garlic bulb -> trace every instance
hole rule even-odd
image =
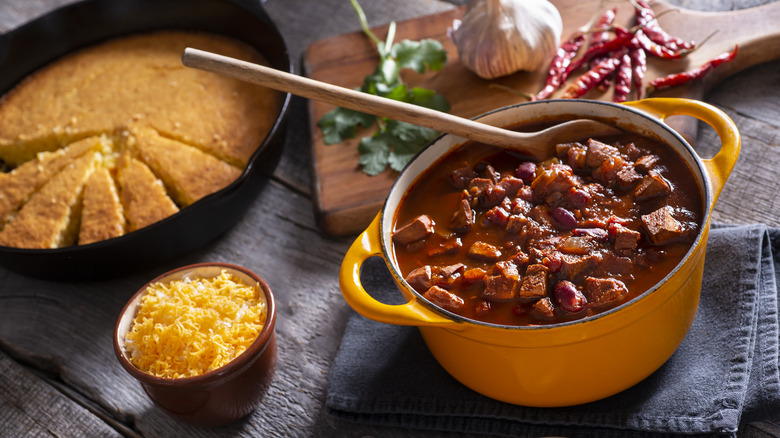
[[[541,67],[550,54],[556,50],[562,33],[562,19],[556,7],[547,0],[472,0],[462,20],[454,22],[449,35],[457,47],[460,59],[463,64],[482,78],[491,79],[507,75],[522,70],[535,70]]]

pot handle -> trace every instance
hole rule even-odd
[[[623,104],[651,114],[663,120],[672,115],[686,115],[695,117],[707,123],[714,128],[720,138],[722,145],[718,153],[712,159],[701,159],[710,178],[713,192],[713,204],[714,204],[734,167],[739,155],[741,141],[739,132],[736,125],[723,111],[712,105],[697,100],[678,98],[650,98],[637,101],[627,102]]]
[[[414,296],[406,303],[398,305],[385,304],[374,299],[362,286],[360,279],[360,269],[365,260],[373,256],[381,256],[380,229],[380,213],[374,219],[367,229],[361,233],[348,250],[342,263],[339,276],[340,288],[345,299],[350,306],[360,314],[370,319],[385,323],[401,325],[428,326],[443,326],[456,327],[462,324],[445,317],[430,309]]]

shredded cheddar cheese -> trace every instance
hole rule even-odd
[[[223,366],[244,352],[260,333],[266,320],[266,300],[258,284],[249,287],[224,270],[215,278],[182,279],[166,283],[154,283],[148,286],[130,330],[126,333],[125,347],[131,362],[142,371],[162,378],[178,378],[196,376]]]

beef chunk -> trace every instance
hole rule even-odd
[[[469,196],[473,199],[481,199],[489,188],[493,187],[494,183],[492,179],[482,178],[475,178],[471,180],[467,189]]]
[[[522,215],[514,214],[516,215],[510,215],[507,221],[505,229],[508,233],[517,234],[521,233],[527,227],[532,226],[531,220],[526,217]]]
[[[500,175],[488,161],[482,161],[475,164],[474,169],[477,173],[478,177],[490,179],[493,184],[497,183],[500,177]]]
[[[477,241],[469,248],[468,255],[471,258],[479,260],[492,261],[498,260],[502,254],[500,250],[496,247],[490,244],[481,241]]]
[[[432,268],[432,280],[434,285],[447,289],[452,288],[457,280],[460,278],[465,269],[465,265],[461,263],[455,264],[443,267],[436,267]]]
[[[488,221],[494,225],[504,228],[507,224],[510,214],[507,210],[499,206],[496,206],[485,212],[485,217]]]
[[[641,233],[630,229],[620,224],[610,224],[609,229],[609,233],[613,240],[613,246],[616,251],[630,251],[636,249],[641,237]]]
[[[434,224],[431,218],[426,215],[421,215],[402,227],[396,230],[393,234],[393,241],[403,245],[418,241],[433,233],[434,231]]]
[[[465,306],[464,300],[456,295],[438,286],[431,286],[423,295],[424,298],[441,308],[454,313],[459,313]]]
[[[518,266],[523,266],[527,264],[530,260],[530,256],[522,251],[521,247],[518,247],[513,250],[515,253],[508,257],[506,260]]]
[[[669,242],[674,241],[682,237],[684,232],[682,225],[673,216],[671,210],[667,207],[662,207],[651,213],[641,216],[642,225],[644,230],[651,242],[655,245],[662,245]]]
[[[491,186],[486,189],[480,199],[481,205],[488,207],[495,206],[501,203],[501,202],[506,196],[506,189],[498,185],[494,185],[496,186]]]
[[[468,283],[472,283],[480,281],[483,281],[485,274],[486,276],[486,271],[480,268],[472,268],[464,271],[463,274],[463,280]]]
[[[528,214],[533,206],[531,202],[518,197],[511,200],[510,207],[510,212],[515,215],[522,214]]]
[[[615,182],[618,188],[622,190],[628,190],[632,188],[639,182],[644,178],[639,174],[633,166],[626,165],[617,172]]]
[[[454,213],[451,220],[450,228],[457,233],[467,233],[471,228],[474,223],[474,212],[468,200],[469,199],[462,199],[458,209]]]
[[[434,257],[442,255],[451,254],[457,252],[462,246],[461,238],[455,237],[446,237],[440,234],[435,233],[427,239],[427,255],[430,257]]]
[[[586,297],[591,304],[598,305],[607,304],[622,299],[628,293],[628,289],[623,282],[612,278],[602,278],[586,277],[584,288]]]
[[[518,290],[518,297],[523,298],[536,298],[545,297],[547,294],[547,278],[548,268],[541,264],[534,264],[527,267],[525,274],[522,278],[520,286]]]
[[[592,176],[595,180],[610,186],[617,183],[618,176],[627,165],[626,161],[620,156],[611,156],[602,162],[602,164],[593,171]]]
[[[630,160],[634,161],[644,153],[640,148],[635,145],[635,143],[631,142],[626,145],[622,148],[624,153]]]
[[[670,183],[663,178],[659,173],[652,171],[648,175],[644,176],[632,192],[632,194],[638,202],[662,196],[668,196],[671,192],[672,189]]]
[[[602,261],[602,257],[601,253],[594,253],[585,255],[561,254],[558,257],[558,261],[560,262],[559,275],[562,278],[573,280],[577,279],[578,276],[589,273],[593,269]]]
[[[517,268],[513,263],[507,262],[498,262],[489,272],[484,275],[485,288],[482,293],[482,297],[489,300],[500,301],[505,301],[512,300],[516,298],[520,277]]]
[[[554,315],[554,307],[550,298],[548,297],[544,297],[534,303],[532,307],[534,312],[541,316],[545,318],[552,318]]]
[[[549,194],[557,192],[564,193],[572,187],[578,187],[582,185],[582,181],[578,176],[574,175],[572,169],[568,165],[556,164],[552,164],[550,168],[542,171],[534,180],[531,185],[534,197],[538,199],[545,199]]]
[[[523,187],[524,183],[521,179],[510,176],[507,176],[500,181],[496,186],[501,187],[505,190],[506,196],[513,198],[516,196],[519,189]]]
[[[591,139],[587,142],[587,153],[585,162],[586,166],[594,169],[600,167],[608,158],[618,156],[620,155],[619,151],[616,147]]]
[[[405,279],[408,284],[413,288],[418,291],[424,291],[428,289],[433,285],[432,276],[432,270],[430,265],[425,265],[425,266],[415,269],[408,274]]]
[[[572,143],[570,147],[566,151],[566,163],[571,167],[576,170],[581,170],[586,168],[586,164],[587,150],[582,144],[576,143]]]
[[[654,169],[657,163],[661,159],[656,155],[652,154],[648,154],[637,158],[634,164],[634,168],[643,173],[647,174],[649,171]]]
[[[591,271],[593,276],[619,276],[629,274],[634,270],[636,264],[640,263],[637,258],[631,258],[617,255],[613,253],[605,253],[602,257],[602,259],[598,265]]]
[[[448,181],[454,188],[459,189],[463,189],[467,188],[470,182],[476,175],[476,174],[470,166],[464,166],[466,167],[459,168],[452,171],[448,174]]]
[[[551,214],[549,210],[550,209],[543,205],[535,205],[531,210],[527,216],[534,221],[539,225],[551,228],[553,227],[553,219]]]

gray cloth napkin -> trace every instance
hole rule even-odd
[[[332,415],[351,421],[424,430],[436,430],[500,436],[527,436],[608,437],[686,435],[735,435],[741,423],[780,416],[780,374],[778,370],[778,297],[777,281],[780,277],[780,229],[770,229],[763,225],[723,226],[715,225],[709,237],[700,305],[692,327],[678,350],[659,370],[637,385],[609,398],[587,404],[563,408],[529,408],[495,401],[468,389],[446,373],[429,352],[417,328],[378,323],[352,312],[331,371],[326,406]],[[363,286],[382,302],[398,303],[401,299],[382,261],[375,257],[363,264]]]

